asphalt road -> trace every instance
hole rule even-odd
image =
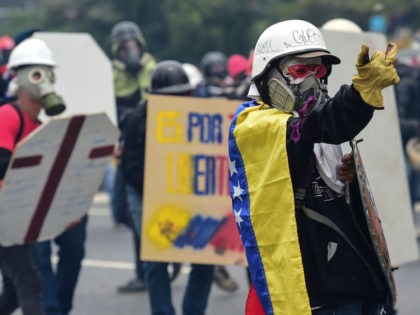
[[[115,288],[133,277],[133,255],[131,235],[126,228],[114,226],[110,217],[110,212],[105,196],[99,193],[90,211],[88,230],[87,253],[83,266],[75,296],[72,315],[148,315],[150,312],[147,293],[119,294]],[[395,272],[395,276],[398,289],[398,298],[397,307],[399,315],[420,315],[420,309],[420,261],[401,265],[399,270]],[[243,267],[231,266],[227,268],[240,285],[238,291],[231,293],[224,292],[214,285],[212,289],[208,307],[207,315],[237,315],[244,314],[244,306],[247,293],[247,283],[245,270]],[[173,284],[173,302],[177,310],[177,314],[181,315],[180,306],[188,274],[188,265],[184,265],[181,274]],[[21,315],[21,311],[17,311],[12,315]]]

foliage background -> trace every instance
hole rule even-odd
[[[150,51],[158,60],[175,59],[184,62],[198,63],[203,55],[209,50],[220,50],[227,54],[238,53],[247,55],[254,45],[260,33],[268,26],[281,20],[295,18],[304,19],[318,26],[333,18],[340,17],[352,20],[367,31],[369,17],[376,0],[316,0],[190,0],[37,0],[33,0],[30,8],[16,7],[0,19],[0,35],[8,34],[14,36],[24,29],[35,28],[47,31],[90,32],[106,53],[110,53],[109,35],[114,24],[122,20],[132,20],[140,26],[145,36]],[[392,35],[396,26],[406,24],[414,30],[420,29],[420,2],[416,0],[382,0],[389,23],[388,35]]]

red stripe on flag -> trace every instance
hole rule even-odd
[[[23,157],[14,159],[11,166],[12,169],[28,167],[36,166],[40,164],[42,159],[42,156],[40,155],[35,155],[33,156]]]
[[[107,145],[109,146],[105,146],[94,148],[92,149],[89,155],[89,158],[92,159],[106,157],[112,155],[112,154],[114,150],[114,146],[112,145]]]
[[[57,190],[58,186],[68,162],[70,158],[84,122],[85,120],[85,116],[74,116],[69,122],[68,126],[59,150],[48,177],[37,206],[33,215],[27,232],[24,239],[25,243],[36,241],[38,237]]]

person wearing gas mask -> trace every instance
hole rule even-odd
[[[43,109],[47,115],[58,115],[66,109],[62,98],[54,92],[54,84],[55,80],[53,68],[56,64],[49,49],[44,42],[38,39],[29,39],[14,48],[9,59],[8,68],[14,76],[9,87],[10,94],[15,96],[16,101],[0,106],[0,180],[4,177],[7,167],[17,143],[26,137],[40,125],[38,117]],[[45,314],[42,299],[42,283],[34,264],[30,244],[4,247],[0,246],[0,265],[3,281],[2,292],[0,296],[0,314],[8,315],[13,313],[19,306],[24,315]]]
[[[360,192],[354,179],[354,168],[351,156],[342,154],[337,145],[351,140],[369,123],[375,110],[384,109],[381,90],[400,81],[393,64],[397,54],[397,46],[391,43],[386,53],[375,51],[370,59],[368,46],[362,46],[356,62],[357,75],[352,76],[352,85],[343,85],[333,98],[327,96],[327,81],[333,65],[340,63],[340,59],[330,53],[318,28],[303,20],[287,20],[268,27],[260,36],[256,44],[251,76],[252,84],[248,95],[255,99],[240,106],[231,123],[229,137],[230,183],[233,209],[247,256],[252,282],[247,302],[246,314],[326,315],[331,314],[374,315],[387,314],[392,300],[393,293],[382,272],[363,216]],[[346,186],[343,181],[351,182]]]
[[[154,58],[147,50],[147,46],[146,41],[141,30],[134,22],[128,21],[123,21],[114,25],[111,31],[111,50],[112,54],[114,87],[116,98],[118,128],[122,129],[126,117],[139,106],[140,102],[147,99],[147,90],[150,83],[151,72],[155,68],[156,62]],[[132,194],[130,189],[127,190],[128,181],[123,176],[121,161],[121,151],[122,143],[118,143],[115,153],[117,164],[114,169],[108,168],[107,172],[108,178],[113,178],[113,185],[111,197],[112,203],[111,207],[114,221],[117,224],[124,224],[130,229],[132,233],[134,249],[135,271],[135,277],[116,289],[120,293],[145,291],[142,261],[140,261],[139,256],[140,239],[136,232],[135,225],[128,210],[129,206],[127,199],[135,200],[134,196],[128,196],[128,194]]]
[[[81,268],[81,263],[85,253],[84,246],[86,238],[87,214],[79,222],[53,240],[59,246],[57,270],[53,272],[51,259],[52,253],[50,240],[32,244],[32,255],[36,268],[41,275],[43,290],[43,304],[47,315],[68,314],[71,309],[74,292]],[[56,63],[48,46],[40,39],[29,37],[21,42],[12,52],[9,60],[8,67],[15,76],[9,84],[8,93],[11,97],[17,97],[17,103],[21,97],[19,93],[21,89],[25,91],[31,96],[32,101],[39,103],[47,115],[52,116],[62,113],[66,108],[63,99],[54,92],[55,77],[54,70]]]
[[[156,65],[156,60],[147,50],[147,46],[146,41],[141,30],[134,22],[128,21],[123,21],[116,24],[111,31],[111,47],[113,67],[114,86],[116,97],[118,122],[121,122],[125,113],[128,112],[137,106],[140,100],[147,99],[147,91],[150,81],[151,73]]]

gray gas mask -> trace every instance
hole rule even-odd
[[[310,97],[314,97],[315,103],[311,106],[314,107],[321,103],[325,98],[327,94],[326,84],[321,83],[320,79],[316,78],[312,73],[311,75],[307,76],[303,81],[297,84],[290,84],[292,90],[295,97],[295,110],[298,111],[303,107]]]
[[[268,75],[267,86],[267,93],[270,101],[270,105],[276,108],[289,113],[294,111],[298,112],[305,104],[312,95],[315,101],[311,108],[324,101],[327,96],[327,92],[326,85],[313,75],[310,75],[296,83],[285,77],[275,66]]]
[[[56,94],[54,90],[55,77],[52,66],[34,65],[33,66],[29,66],[18,69],[16,73],[16,84],[23,89],[36,100],[40,102],[47,115],[51,116],[61,114],[65,109],[65,105],[62,97]]]

